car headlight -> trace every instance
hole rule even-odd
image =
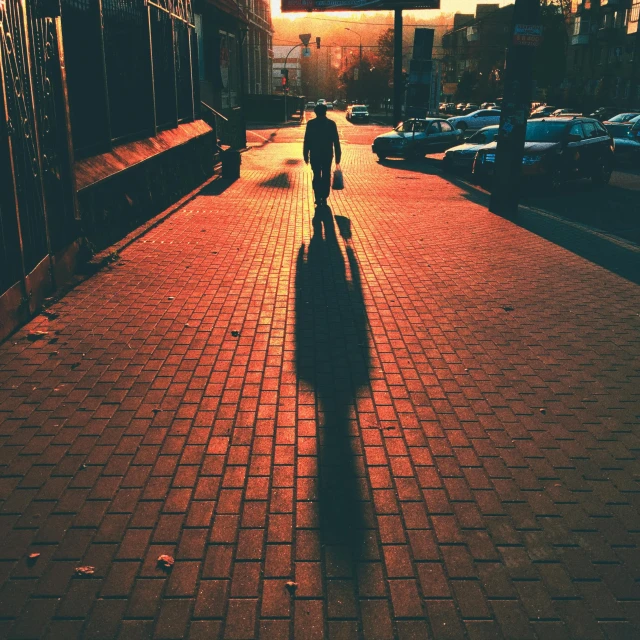
[[[540,155],[524,155],[523,158],[522,163],[525,165],[532,165],[542,161],[544,156]]]

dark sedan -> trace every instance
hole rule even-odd
[[[603,125],[595,119],[587,118],[559,118],[527,121],[524,156],[522,163],[522,173],[524,177],[545,181],[551,188],[556,188],[569,179],[582,178],[591,178],[594,183],[605,184],[609,182],[612,173],[614,144],[611,137]],[[495,170],[496,143],[491,143],[478,152],[474,163],[473,174],[479,183],[489,184]]]
[[[617,165],[631,165],[640,167],[640,121],[636,124],[632,125],[621,123],[605,124],[605,127],[614,140],[614,158]]]
[[[458,144],[463,139],[463,133],[453,128],[450,123],[443,119],[437,118],[412,118],[399,125],[392,131],[375,138],[372,147],[373,152],[382,160],[388,157],[401,157],[407,159],[416,159],[424,156],[428,153],[435,153],[444,151],[449,148]]]

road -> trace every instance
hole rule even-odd
[[[587,181],[579,181],[566,185],[559,193],[523,192],[521,203],[530,209],[594,228],[630,241],[640,244],[640,168],[626,169],[614,171],[609,185],[605,187],[594,187]],[[376,136],[389,130],[388,126],[373,122],[367,125],[353,125],[346,120],[343,111],[329,112],[329,117],[337,122],[341,139],[346,147],[350,145],[370,145]],[[468,177],[451,175],[443,171],[441,165],[443,154],[434,154],[419,162],[387,161],[388,165],[418,172],[431,172],[435,168],[444,177],[452,181],[463,184],[480,195],[487,193],[471,183]],[[252,145],[262,145],[268,142],[287,143],[298,142],[302,144],[304,132],[303,127],[273,128],[247,131],[248,143]],[[313,117],[313,113],[307,112],[307,117]]]

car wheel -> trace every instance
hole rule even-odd
[[[443,159],[443,167],[446,171],[450,172],[453,171],[453,164],[452,160],[449,156],[445,155]]]
[[[612,172],[612,167],[610,163],[603,163],[597,170],[592,177],[592,183],[595,185],[604,185],[608,184],[611,178]]]

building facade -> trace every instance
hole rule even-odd
[[[270,95],[272,76],[271,68],[273,27],[270,16],[270,8],[267,0],[197,0],[194,4],[194,17],[199,49],[199,79],[201,99],[206,106],[206,113],[214,114],[218,134],[222,143],[235,147],[243,147],[246,142],[244,107],[244,95]]]
[[[273,83],[272,64],[274,55],[273,48],[273,27],[270,8],[268,0],[245,0],[245,12],[248,22],[248,32],[245,41],[245,92],[250,95],[270,95],[273,91]]]
[[[127,0],[62,0],[58,2],[28,2],[24,0],[1,0],[0,7],[0,184],[0,340],[39,310],[45,298],[72,276],[77,264],[97,250],[105,248],[197,186],[214,172],[215,131],[200,119],[197,43],[190,0]]]
[[[586,111],[602,106],[618,107],[622,110],[640,108],[640,32],[639,28],[640,0],[581,0],[572,4],[571,25],[571,35],[564,88],[567,104]]]
[[[458,90],[458,85],[465,75],[473,82],[473,87],[470,91],[470,95],[461,97],[463,99],[489,100],[498,97],[500,93],[506,53],[513,12],[513,4],[501,8],[498,4],[477,5],[475,14],[454,14],[454,28],[443,35],[443,93],[453,98]]]

